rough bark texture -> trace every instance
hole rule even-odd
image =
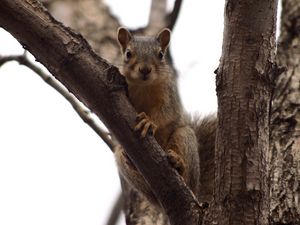
[[[216,155],[216,185],[214,201],[206,222],[210,224],[267,224],[268,197],[266,176],[267,172],[268,120],[271,83],[268,76],[273,62],[274,33],[276,1],[259,0],[243,1],[227,0],[225,11],[225,27],[222,59],[217,74],[217,86],[219,101],[219,124],[218,143]],[[18,1],[0,0],[0,25],[18,28],[13,31],[25,47],[34,52],[38,60],[44,63],[54,75],[58,78],[84,102],[100,113],[106,124],[113,125],[112,130],[122,130],[122,136],[124,129],[130,133],[123,137],[132,151],[140,151],[144,147],[146,152],[154,142],[151,138],[143,142],[134,143],[135,136],[131,133],[135,112],[126,105],[127,101],[123,94],[123,80],[118,78],[117,71],[92,53],[90,47],[80,38],[64,29],[60,30],[60,25],[48,17],[41,17],[43,26],[39,27],[31,20],[35,13],[28,12],[25,16],[19,6],[24,3]],[[300,0],[283,0],[282,22],[278,50],[278,64],[287,67],[287,71],[277,78],[272,111],[270,172],[271,194],[271,224],[300,224],[300,204],[299,200],[300,190],[300,132],[300,79],[299,58]],[[53,15],[63,23],[83,35],[96,52],[111,63],[119,66],[119,47],[114,37],[116,30],[120,25],[117,19],[110,12],[102,0],[43,0]],[[167,218],[158,210],[152,207],[129,186],[122,182],[125,198],[125,206],[126,224],[131,225],[162,225],[168,224]],[[164,26],[173,28],[180,8],[181,0],[176,0],[173,12],[167,14],[165,1],[153,1],[148,26],[136,31],[141,34],[152,34]],[[201,176],[202,189],[201,196],[202,201],[209,201],[212,194],[212,176]],[[206,152],[201,155],[201,172],[211,174],[214,170],[213,153]],[[167,213],[177,214],[174,224],[184,225],[181,208],[186,206],[182,205]],[[155,154],[164,165],[166,160],[159,153],[159,147],[154,144]],[[38,4],[33,4],[37,13],[44,13]],[[19,5],[13,9],[7,10],[5,4]],[[111,106],[111,101],[115,101],[115,107],[105,110],[105,105]],[[117,125],[111,118],[120,120]],[[28,42],[32,35],[38,37]],[[49,22],[54,22],[53,26],[47,27]],[[138,157],[137,161],[149,160]],[[84,64],[78,67],[77,62]],[[117,110],[122,108],[123,113]],[[14,10],[16,14],[11,14]]]
[[[94,50],[104,58],[116,65],[121,66],[120,59],[120,50],[115,37],[117,28],[121,25],[102,0],[47,0],[47,7],[54,16],[62,22],[83,35],[92,46]],[[126,199],[124,207],[126,222],[129,225],[137,224],[141,225],[145,224],[149,225],[154,224],[166,224],[165,216],[158,210],[152,208],[144,198],[140,197],[138,193],[123,182],[122,187]],[[166,1],[158,0],[160,1],[153,0],[151,6],[149,20],[149,24],[145,27],[131,32],[143,35],[148,34],[155,34],[161,29],[166,26],[172,29],[175,23],[180,10],[182,0],[176,0],[173,11],[167,14],[166,7]]]
[[[115,39],[116,31],[120,24],[116,17],[111,14],[109,8],[103,2],[103,0],[56,0],[54,1],[48,1],[48,8],[51,13],[56,19],[60,21],[65,25],[70,27],[76,31],[81,33],[88,41],[92,47],[94,51],[102,57],[115,65],[119,65],[119,46]]]
[[[127,184],[125,180],[121,178],[122,189],[124,193],[126,193],[124,201],[125,205],[124,206],[124,210],[126,222],[127,225],[166,225],[170,224],[168,219],[165,214],[161,212],[161,210],[154,207],[137,192],[132,190],[131,186]]]
[[[216,80],[218,101],[218,127],[216,145],[216,172],[214,196],[214,201],[207,224],[226,224],[235,225],[268,224],[269,206],[269,193],[267,176],[268,172],[267,157],[269,146],[269,122],[271,91],[271,83],[269,75],[272,67],[274,56],[276,16],[277,1],[269,0],[251,0],[247,1],[237,0],[227,0],[225,7],[225,18],[222,55],[220,65],[217,71],[217,76]]]
[[[169,217],[171,224],[177,225],[188,224],[198,224],[202,216],[202,211],[198,203],[179,175],[171,168],[165,155],[153,137],[147,137],[144,139],[138,139],[133,128],[135,124],[136,113],[129,102],[125,94],[125,85],[124,80],[115,67],[107,63],[93,52],[85,40],[79,35],[75,34],[53,19],[37,1],[33,0],[29,0],[25,1],[21,0],[12,1],[8,0],[2,0],[0,6],[0,25],[9,32],[44,65],[59,80],[78,98],[96,113],[114,134],[123,146],[129,156],[144,176],[164,208],[166,213]],[[174,194],[179,201],[174,202]]]
[[[270,173],[271,191],[271,224],[300,224],[300,145],[300,55],[300,0],[283,0],[280,33],[277,56],[277,61],[280,66],[286,67],[286,71],[280,75],[276,81],[274,93],[272,109],[271,132],[271,169]]]

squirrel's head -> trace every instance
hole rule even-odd
[[[126,78],[127,82],[135,84],[143,84],[147,85],[159,80],[167,78],[170,74],[169,67],[166,61],[165,57],[167,49],[169,45],[171,32],[170,30],[166,28],[159,32],[156,37],[140,36],[134,36],[125,28],[122,27],[118,29],[118,41],[120,45],[123,57],[123,62],[122,73]]]

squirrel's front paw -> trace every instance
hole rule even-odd
[[[147,116],[145,112],[143,112],[137,115],[137,120],[138,122],[136,126],[135,127],[135,131],[141,131],[141,136],[144,138],[148,132],[152,135],[154,135],[157,129],[157,125],[154,124],[151,120],[149,116]]]
[[[175,150],[169,149],[168,148],[167,155],[168,159],[170,163],[173,167],[174,168],[175,168],[180,175],[183,176],[185,171],[185,165],[184,160],[180,157],[181,156],[174,151]]]

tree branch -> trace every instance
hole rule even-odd
[[[152,34],[158,32],[158,30],[164,27],[167,27],[172,30],[174,27],[180,12],[181,6],[183,1],[181,0],[176,0],[174,4],[173,10],[168,14],[167,11],[167,1],[165,0],[152,0],[149,19],[148,25],[145,30],[148,32],[146,33]]]
[[[174,4],[174,6],[172,12],[167,15],[166,20],[167,20],[166,23],[168,28],[172,30],[173,30],[174,27],[178,18],[182,4],[183,1],[181,0],[176,0]]]
[[[71,0],[43,0],[43,4],[44,6],[46,1],[47,8],[51,13],[53,17],[62,22],[65,26],[69,26],[77,32],[83,35],[84,37],[92,47],[95,52],[100,55],[108,61],[115,64],[121,63],[118,61],[119,57],[119,46],[117,42],[114,38],[116,29],[121,26],[116,16],[113,15],[110,10],[107,6],[104,0],[93,0],[83,1],[79,0],[75,1]]]
[[[157,33],[158,30],[166,26],[166,20],[167,1],[165,0],[152,0],[150,12],[148,25],[147,27],[147,31],[152,35],[156,33]]]
[[[202,219],[203,211],[199,204],[191,192],[182,179],[177,173],[169,164],[166,155],[153,137],[148,135],[146,138],[142,139],[134,132],[135,121],[137,113],[129,102],[126,96],[126,86],[124,78],[121,76],[117,68],[109,64],[93,52],[91,48],[81,35],[73,33],[71,30],[63,26],[52,17],[40,3],[34,0],[17,0],[13,1],[9,0],[2,0],[0,6],[0,25],[9,32],[27,49],[64,85],[81,101],[95,112],[95,113],[113,133],[125,149],[126,152],[147,181],[164,208],[169,218],[172,225],[192,224],[198,224]]]
[[[110,215],[106,224],[107,225],[114,225],[116,224],[121,213],[123,207],[124,201],[123,193],[121,192],[120,192],[116,201],[117,202],[115,202]]]
[[[63,96],[72,106],[77,113],[84,122],[90,126],[107,145],[113,152],[116,144],[109,136],[107,132],[101,128],[91,116],[91,111],[87,108],[79,101],[58,81],[51,76],[52,75],[47,74],[40,68],[34,64],[32,64],[25,54],[22,55],[10,56],[0,56],[0,68],[4,64],[11,61],[16,61],[22,65],[23,65],[30,69],[34,72],[41,78],[50,86]]]

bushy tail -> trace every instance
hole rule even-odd
[[[199,147],[198,148],[200,159],[200,190],[198,196],[200,202],[210,202],[212,197],[213,192],[214,176],[215,170],[214,172],[215,148],[215,141],[217,124],[217,120],[216,115],[209,115],[204,117],[198,116],[194,116],[191,120],[191,126],[195,131],[198,142]]]

